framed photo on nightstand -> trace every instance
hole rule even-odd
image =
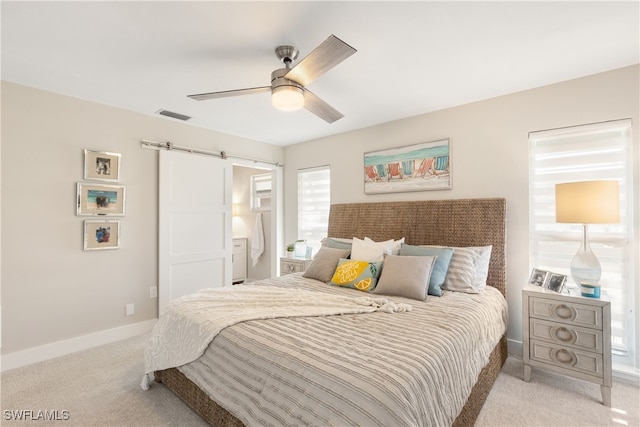
[[[547,271],[543,270],[536,269],[534,268],[529,279],[529,283],[530,285],[541,286],[541,287],[545,286],[545,284],[548,278],[551,273]]]
[[[567,277],[566,275],[551,273],[548,278],[546,287],[547,289],[558,293],[562,293]]]

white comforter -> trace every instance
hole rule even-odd
[[[377,311],[392,312],[410,311],[410,304],[397,304],[387,298],[374,298],[368,295],[355,297],[330,294],[300,289],[246,285],[227,288],[205,289],[178,299],[171,303],[154,328],[144,353],[145,373],[141,385],[143,389],[148,390],[154,371],[180,366],[193,361],[200,357],[217,334],[225,328],[240,322],[251,320],[290,317],[369,313]]]

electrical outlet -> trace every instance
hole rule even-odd
[[[125,310],[126,316],[129,316],[134,315],[134,304],[128,304],[125,306]]]
[[[157,298],[157,287],[155,286],[153,286],[149,288],[149,294],[151,299],[156,298]]]

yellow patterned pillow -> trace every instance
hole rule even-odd
[[[331,285],[347,287],[359,290],[365,292],[370,292],[376,287],[377,281],[381,271],[382,262],[372,262],[347,259],[341,258],[330,282]]]

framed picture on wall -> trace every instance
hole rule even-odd
[[[364,189],[366,194],[373,194],[433,190],[451,190],[450,139],[443,139],[437,141],[421,143],[413,145],[370,152],[364,154]]]
[[[120,180],[120,174],[121,154],[107,152],[93,151],[85,149],[84,152],[84,180],[90,180],[111,181],[116,182]]]
[[[86,215],[108,215],[123,216],[125,209],[125,187],[117,185],[104,185],[89,183],[77,182],[77,215],[81,216]]]
[[[120,242],[120,221],[108,220],[84,220],[84,250],[118,249]]]

